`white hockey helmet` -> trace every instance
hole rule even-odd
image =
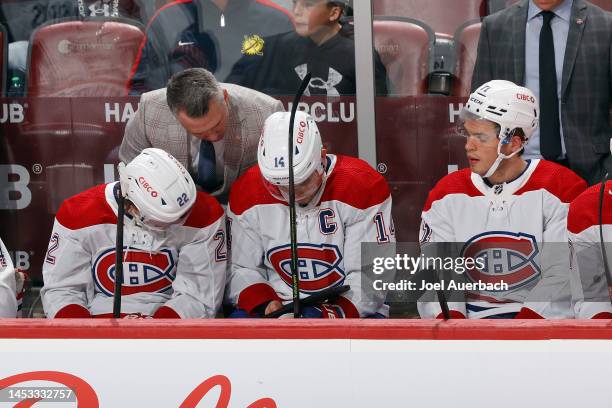
[[[509,81],[501,80],[493,80],[484,84],[471,94],[461,114],[462,119],[485,119],[500,125],[499,139],[503,140],[512,135],[515,129],[523,129],[525,145],[538,125],[539,117],[539,105],[533,93],[527,88],[519,86]]]
[[[196,187],[191,177],[184,167],[173,156],[161,149],[153,148],[146,148],[128,164],[119,168],[121,188],[124,197],[134,204],[139,212],[139,221],[154,229],[164,229],[171,225],[184,222],[196,200]]]
[[[272,194],[279,199],[279,187],[287,187],[289,183],[288,137],[290,117],[290,112],[275,112],[266,119],[258,147],[258,164],[266,185]],[[293,138],[294,143],[293,162],[295,186],[297,186],[307,181],[313,173],[323,174],[323,161],[321,155],[323,146],[318,128],[313,118],[303,111],[297,111],[295,116]],[[286,199],[284,193],[281,199]]]
[[[499,156],[483,176],[487,178],[493,175],[503,160],[513,157],[520,152],[522,148],[507,155],[501,152],[502,145],[509,143],[516,130],[521,129],[524,135],[522,139],[522,147],[526,144],[538,125],[539,119],[539,105],[533,93],[527,88],[519,86],[509,81],[501,80],[493,80],[484,84],[471,94],[460,115],[460,127],[467,120],[485,120],[496,123],[499,127],[497,152]]]

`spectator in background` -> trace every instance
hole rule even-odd
[[[192,67],[202,67],[212,72],[218,80],[227,82],[227,78],[234,64],[246,53],[259,52],[259,45],[264,37],[293,30],[291,19],[286,10],[267,1],[253,0],[188,0],[169,4],[161,8],[148,23],[146,34],[147,38],[142,47],[140,58],[134,63],[133,74],[127,85],[131,94],[139,94],[164,87],[173,74]]]
[[[120,17],[133,19],[137,21],[144,17],[140,5],[143,0],[22,0],[18,2],[0,2],[0,22],[7,28],[8,40],[8,63],[6,88],[8,96],[23,96],[27,65],[29,39],[34,30],[45,23],[60,19],[99,17],[105,17],[109,18]]]
[[[257,146],[265,118],[275,112],[285,110],[279,101],[257,91],[230,84],[219,84],[210,72],[202,68],[191,68],[173,75],[165,88],[143,94],[135,115],[128,121],[118,157],[124,162],[129,162],[147,147],[163,148],[174,156],[193,174],[197,184],[206,191],[216,196],[223,203],[227,203],[227,195],[234,180],[256,162]]]
[[[585,0],[522,0],[517,4],[487,17],[483,20],[472,84],[473,90],[491,79],[504,79],[526,86],[537,96],[541,106],[541,116],[540,131],[535,133],[525,148],[525,158],[545,158],[568,166],[591,184],[599,180],[604,169],[612,170],[612,161],[608,145],[612,133],[609,124],[612,82],[612,15]]]
[[[348,7],[346,0],[293,0],[293,14],[296,25],[295,31],[264,39],[260,52],[245,55],[235,67],[228,81],[232,82],[273,95],[290,95],[296,92],[302,80],[309,71],[313,75],[304,95],[324,95],[328,96],[355,95],[356,89],[354,27],[341,19]],[[386,70],[375,50],[375,68],[376,90],[378,95],[387,95],[387,79]]]

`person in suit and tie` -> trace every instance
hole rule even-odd
[[[483,19],[478,48],[478,53],[472,81],[472,90],[493,79],[504,79],[523,85],[531,90],[539,100],[541,109],[540,128],[532,137],[525,149],[524,158],[545,158],[568,166],[591,184],[600,180],[603,172],[612,169],[609,142],[612,132],[610,126],[610,108],[612,89],[612,14],[584,0],[523,0]]]
[[[161,148],[177,158],[192,174],[196,182],[201,188],[214,196],[223,204],[227,203],[228,193],[234,180],[257,162],[257,146],[265,119],[272,113],[285,110],[280,101],[259,92],[232,84],[218,83],[212,73],[203,68],[191,68],[173,75],[165,88],[145,93],[141,97],[138,109],[126,125],[124,136],[119,152],[119,160],[128,163],[147,147]]]

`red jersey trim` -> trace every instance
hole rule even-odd
[[[466,319],[465,315],[461,312],[456,310],[449,310],[449,313],[450,319]],[[444,316],[442,312],[436,316],[436,319],[444,319]]]
[[[275,300],[282,301],[273,288],[265,283],[257,283],[246,288],[239,294],[238,301],[238,307],[250,314],[256,307],[263,304],[263,303]]]
[[[232,212],[237,215],[241,215],[248,210],[256,205],[275,204],[288,205],[285,202],[275,199],[266,189],[263,183],[261,174],[258,165],[255,165],[235,181],[230,192],[229,207]]]
[[[598,183],[585,191],[572,202],[569,209],[567,225],[568,230],[572,233],[577,234],[593,226],[599,226],[599,199],[601,184]],[[612,190],[612,181],[607,181],[604,193],[604,199],[602,217],[602,221],[604,225],[608,225],[612,224],[612,195],[608,192]]]
[[[168,306],[162,306],[154,313],[153,318],[172,319],[181,319],[181,317],[175,310]]]
[[[337,201],[362,210],[383,203],[390,195],[390,190],[385,179],[365,162],[359,159],[346,156],[337,155],[335,164],[328,177],[325,188],[319,202]],[[255,165],[236,181],[232,187],[230,195],[230,209],[234,214],[240,215],[256,205],[276,204],[288,205],[286,202],[275,199],[265,188],[259,168]]]
[[[73,230],[84,228],[95,225],[106,224],[116,224],[117,217],[109,205],[106,200],[105,191],[106,185],[99,185],[94,187],[65,200],[61,206],[56,216],[57,221],[66,228]]]
[[[364,161],[360,159],[348,156],[336,155],[336,162],[331,173],[328,177],[324,191],[319,202],[337,201],[351,206],[355,208],[363,210],[382,203],[390,196],[390,191],[387,183],[383,176],[378,173]]]
[[[545,319],[541,315],[529,308],[523,307],[522,307],[518,314],[515,317],[515,319]]]
[[[442,178],[429,193],[428,197],[423,210],[425,212],[430,210],[434,202],[444,199],[447,195],[458,194],[468,195],[470,197],[484,196],[474,185],[471,179],[471,169],[463,169],[452,173]]]
[[[88,309],[82,305],[74,304],[69,304],[60,309],[55,315],[54,318],[91,318],[92,316]]]
[[[540,160],[536,168],[525,185],[516,192],[515,195],[520,195],[526,192],[543,189],[552,194],[564,203],[570,203],[586,189],[587,185],[585,181],[569,169],[556,163],[545,160]]]
[[[192,209],[190,214],[185,222],[184,226],[196,228],[204,228],[217,222],[224,214],[224,210],[214,197],[204,192],[197,191],[196,201]]]

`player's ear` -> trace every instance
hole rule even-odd
[[[338,22],[340,19],[342,15],[343,9],[343,7],[332,3],[333,4],[329,4],[329,21],[333,23]]]
[[[509,145],[510,143],[510,151],[513,152],[521,149],[523,144],[523,140],[522,136],[516,134],[512,136]]]

